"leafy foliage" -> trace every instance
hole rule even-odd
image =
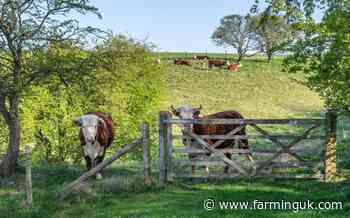
[[[9,133],[9,141],[7,154],[0,163],[0,176],[7,177],[15,173],[17,161],[20,153],[21,131],[21,113],[19,110],[21,102],[27,90],[31,88],[35,82],[40,83],[62,71],[61,68],[55,69],[41,68],[38,64],[36,56],[43,52],[53,42],[62,42],[68,40],[74,41],[76,43],[83,41],[88,34],[99,32],[97,29],[90,27],[80,27],[78,21],[70,16],[72,12],[83,14],[92,13],[100,17],[98,9],[91,5],[89,0],[5,0],[0,2],[0,106],[0,112],[8,127]],[[71,65],[67,71],[71,73],[79,70],[80,65]]]
[[[220,20],[220,24],[214,32],[212,38],[218,46],[230,47],[231,46],[237,50],[238,58],[239,62],[243,57],[248,56],[248,52],[257,48],[257,45],[254,37],[254,33],[251,28],[252,20],[250,16],[232,15],[229,15],[224,17]]]
[[[258,16],[253,17],[252,28],[256,34],[256,39],[258,42],[260,51],[265,53],[268,57],[268,61],[271,62],[273,54],[283,51],[290,41],[292,36],[291,28],[286,19],[280,16],[275,15],[271,15],[263,13]]]
[[[343,1],[329,0],[319,1],[306,0],[302,1],[294,1],[288,5],[294,4],[296,10],[290,10],[286,1],[281,1],[281,5],[274,8],[278,11],[289,12],[285,14],[294,18],[293,25],[296,30],[302,33],[300,37],[290,46],[291,55],[285,61],[285,66],[289,72],[301,72],[306,75],[306,81],[303,82],[317,92],[325,99],[326,106],[345,112],[350,112],[350,94],[349,90],[350,68],[350,39],[349,35],[350,23],[350,1],[347,0]],[[316,8],[321,8],[325,11],[321,22],[317,22],[313,19],[312,15]],[[303,7],[297,7],[298,5]]]
[[[59,43],[51,44],[49,49],[42,50],[40,54],[33,59],[41,69],[62,71],[47,79],[43,85],[43,80],[35,85],[28,91],[21,106],[22,118],[22,143],[34,145],[34,159],[49,162],[60,162],[64,161],[79,162],[82,158],[80,143],[78,139],[78,130],[73,124],[72,119],[89,111],[101,111],[110,112],[117,126],[117,144],[122,145],[131,138],[139,137],[139,127],[142,121],[148,121],[155,124],[157,106],[163,93],[161,66],[155,64],[154,59],[148,47],[131,39],[121,36],[116,36],[107,40],[92,50],[85,50],[69,43]],[[76,72],[67,73],[66,69],[80,64],[81,68]],[[0,147],[6,147],[2,143]]]

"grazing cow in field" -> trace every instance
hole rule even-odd
[[[155,61],[155,63],[159,65],[160,63],[161,65],[161,61],[158,57]]]
[[[181,119],[245,119],[239,112],[235,111],[226,111],[220,112],[213,114],[204,116],[200,116],[201,106],[198,108],[194,108],[187,106],[182,106],[178,108],[170,107],[173,114]],[[197,135],[225,135],[232,131],[240,126],[236,124],[197,124],[183,124],[183,128],[188,130],[192,132]],[[220,145],[215,148],[219,149],[232,148],[236,143],[234,139],[227,139]],[[244,139],[240,139],[240,143],[237,144],[240,149],[250,149],[247,137]],[[215,144],[220,139],[205,139],[206,142],[211,146]],[[245,127],[239,131],[234,135],[242,136],[246,136],[246,132]],[[193,140],[195,139],[191,139],[190,144],[191,148],[192,147],[198,148],[200,145]],[[249,161],[254,162],[253,158],[250,152],[246,154]],[[191,159],[195,159],[199,154],[190,154],[189,157]],[[228,153],[225,153],[227,158],[231,159],[232,154]],[[225,173],[228,173],[229,166],[225,166]],[[192,166],[192,173],[194,173],[196,167]],[[184,143],[185,145],[189,143],[184,139]],[[206,168],[207,172],[209,172],[208,166]]]
[[[208,60],[208,67],[211,68],[214,66],[217,67],[229,66],[230,65],[229,61],[225,60]]]
[[[112,143],[114,139],[114,126],[112,118],[109,114],[100,112],[89,112],[82,116],[74,119],[75,124],[80,128],[80,139],[87,168],[89,170],[96,166],[103,161],[105,154],[106,150]],[[102,179],[101,171],[96,174],[96,179]]]
[[[192,58],[195,60],[209,60],[210,59],[209,56],[205,55],[196,55]]]
[[[237,70],[241,67],[242,67],[241,63],[239,62],[235,64],[229,64],[228,66],[228,70],[232,71],[236,71]]]
[[[181,65],[192,66],[192,62],[189,60],[179,59],[175,59],[174,62],[175,65]]]

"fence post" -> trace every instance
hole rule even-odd
[[[150,137],[149,124],[147,123],[143,123],[141,128],[142,134],[143,152],[144,170],[144,181],[145,185],[150,186],[152,182],[151,177],[151,164],[150,145]]]
[[[164,186],[167,176],[167,130],[167,126],[166,121],[168,117],[168,112],[160,112],[159,117],[159,180],[160,186]]]
[[[29,145],[26,145],[25,148],[25,163],[26,181],[26,203],[28,207],[31,207],[33,203],[32,183],[32,177],[31,166],[32,168],[31,159],[31,153]]]
[[[173,147],[173,142],[172,129],[172,125],[171,123],[167,123],[166,125],[167,141],[166,139],[167,145],[167,181],[173,181],[173,174],[172,170],[173,166],[172,165]],[[167,118],[168,120],[172,119],[172,114],[169,112],[167,112]]]
[[[335,110],[331,109],[327,109],[326,116],[326,133],[324,160],[325,171],[324,174],[324,180],[325,182],[329,182],[333,180],[336,173],[336,142],[337,120],[337,114]]]

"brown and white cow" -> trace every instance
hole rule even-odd
[[[114,126],[113,121],[111,115],[106,113],[100,112],[89,112],[82,116],[74,119],[75,124],[80,128],[80,140],[83,152],[84,157],[86,161],[87,170],[89,170],[96,166],[103,161],[105,154],[106,150],[112,143],[114,139]],[[96,173],[96,179],[102,179],[101,172]]]
[[[227,60],[208,60],[208,67],[211,68],[214,66],[217,67],[229,66],[230,64],[231,63]]]
[[[194,55],[193,58],[195,60],[209,60],[210,59],[209,56],[205,55]]]
[[[235,111],[225,111],[212,114],[204,116],[200,116],[201,111],[202,107],[196,108],[191,107],[187,106],[182,106],[175,109],[172,105],[170,108],[173,114],[181,119],[245,119],[239,112]],[[232,131],[240,126],[236,124],[188,124],[183,124],[183,128],[187,129],[197,135],[225,135]],[[232,148],[236,143],[234,139],[227,139],[219,146],[215,148],[219,149]],[[237,144],[240,149],[250,149],[248,139],[240,139],[241,143]],[[209,146],[214,145],[219,139],[205,139]],[[246,132],[245,127],[234,135],[246,136]],[[198,148],[198,144],[192,139],[189,145]],[[254,162],[253,158],[250,152],[246,154],[249,161]],[[198,154],[192,154],[188,156],[190,159],[194,159],[198,157]],[[226,152],[225,156],[230,159],[232,155]],[[229,168],[227,165],[225,168],[225,173],[227,173]],[[192,172],[194,173],[196,167],[192,166]],[[189,144],[184,139],[184,145]],[[207,166],[207,171],[209,171]]]
[[[228,66],[228,70],[233,71],[237,71],[241,66],[242,68],[242,65],[239,61],[238,63],[230,64]]]
[[[181,65],[192,66],[192,62],[189,60],[179,59],[175,59],[174,62],[175,65]]]

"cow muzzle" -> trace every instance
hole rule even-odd
[[[100,155],[101,151],[101,147],[99,143],[96,141],[93,143],[85,143],[87,144],[83,147],[84,149],[84,155],[87,156],[91,159],[94,168],[96,158]]]

